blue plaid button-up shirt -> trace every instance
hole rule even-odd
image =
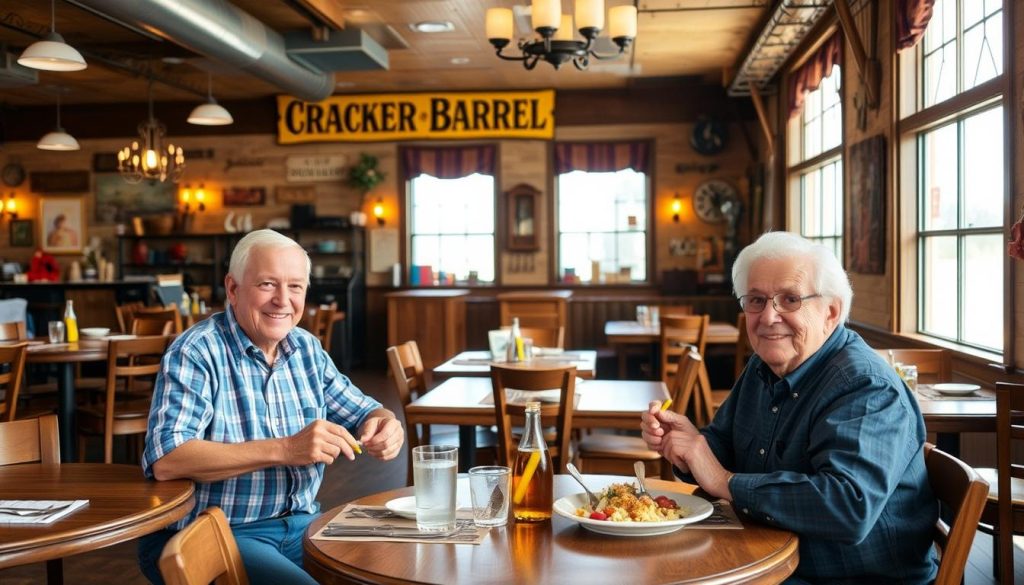
[[[712,451],[724,467],[736,473],[729,482],[735,508],[763,523],[794,531],[800,538],[800,563],[795,576],[811,583],[925,584],[934,579],[937,567],[931,539],[939,504],[929,487],[922,449],[925,438],[924,422],[916,401],[893,370],[859,335],[840,326],[814,355],[781,380],[755,355],[709,426],[702,430]]]
[[[153,477],[153,463],[190,439],[229,443],[294,436],[314,420],[327,418],[354,433],[370,412],[382,405],[364,394],[339,372],[314,335],[296,327],[279,343],[276,364],[269,366],[262,351],[249,340],[229,308],[187,330],[170,345],[156,379],[142,464],[146,477]],[[323,478],[323,464],[269,467],[217,482],[196,482],[196,505],[191,513],[171,527],[181,529],[201,511],[212,504],[221,507],[232,525],[274,517],[285,512],[318,512],[319,504],[313,500]]]

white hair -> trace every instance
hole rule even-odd
[[[767,232],[742,250],[735,260],[732,271],[734,290],[737,297],[747,294],[749,290],[748,279],[750,269],[754,262],[761,259],[779,259],[796,256],[810,260],[814,269],[814,279],[813,283],[816,293],[826,298],[838,299],[841,304],[840,323],[845,323],[848,319],[851,307],[853,292],[847,274],[831,249],[790,232]]]
[[[311,271],[311,260],[305,250],[294,240],[272,229],[263,229],[250,232],[237,243],[232,252],[230,260],[228,273],[240,282],[248,265],[252,250],[256,248],[296,248],[303,251],[306,263],[307,282]]]

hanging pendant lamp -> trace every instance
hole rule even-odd
[[[56,71],[77,71],[85,69],[87,65],[81,54],[75,49],[66,43],[61,35],[55,31],[55,0],[51,0],[51,32],[41,40],[34,43],[25,49],[17,61],[22,66],[41,70]]]
[[[58,88],[57,99],[57,121],[56,128],[52,131],[44,135],[37,143],[37,149],[56,151],[72,151],[79,150],[80,146],[77,140],[63,129],[61,125],[61,108],[60,91]]]
[[[212,95],[212,76],[208,71],[208,98],[207,102],[194,108],[186,120],[192,124],[214,126],[233,124],[233,118],[230,113],[223,107],[218,104]]]

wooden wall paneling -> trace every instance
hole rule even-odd
[[[387,344],[391,346],[411,340],[417,341],[425,368],[431,369],[465,349],[465,298],[471,291],[458,289],[412,290],[387,294],[387,321],[388,337]]]

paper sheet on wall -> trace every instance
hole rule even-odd
[[[398,250],[398,232],[397,228],[380,228],[369,230],[370,240],[370,272],[383,272],[391,270],[392,266],[399,261]]]

